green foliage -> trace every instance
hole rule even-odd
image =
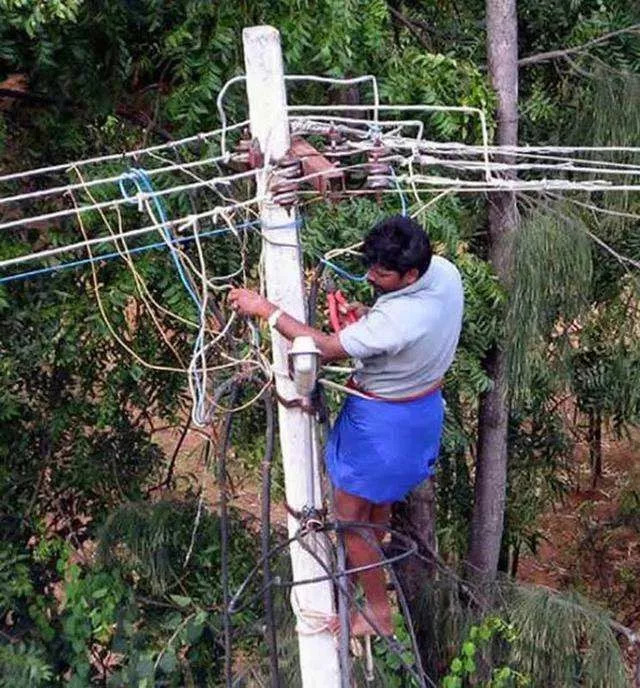
[[[577,220],[570,222],[571,215],[560,207],[536,208],[525,216],[515,240],[515,260],[506,331],[510,337],[509,345],[511,374],[517,395],[526,394],[531,387],[531,378],[540,367],[549,365],[549,347],[558,362],[558,371],[562,370],[562,359],[570,350],[570,325],[589,303],[593,269],[592,246],[585,227]]]
[[[387,688],[415,688],[419,685],[415,678],[407,672],[405,666],[414,666],[414,660],[411,650],[411,639],[404,619],[401,614],[394,614],[393,618],[395,642],[405,650],[399,653],[392,649],[380,638],[376,638],[373,643],[372,648],[374,663],[374,671],[381,684]],[[359,662],[355,669],[362,669]]]
[[[443,678],[441,684],[443,688],[461,688],[468,681],[477,683],[478,666],[477,659],[492,640],[501,639],[512,645],[517,639],[517,633],[511,624],[496,616],[489,616],[478,625],[471,625],[467,639],[462,643],[459,654],[451,660],[449,671]],[[505,665],[492,668],[490,680],[480,683],[487,688],[506,688],[512,686],[519,688],[524,688],[531,685],[526,676],[509,666]]]
[[[518,557],[525,547],[535,555],[543,535],[538,526],[538,517],[545,507],[563,496],[567,489],[565,476],[569,468],[569,459],[572,447],[565,420],[554,399],[557,381],[554,370],[540,368],[531,382],[530,392],[527,399],[512,407],[509,422],[509,444],[508,489],[509,497],[505,517],[501,563],[501,568],[506,571],[511,563],[511,571],[515,576]]]
[[[83,0],[56,0],[52,1],[44,0],[1,0],[0,5],[0,10],[6,23],[15,29],[23,30],[29,38],[34,38],[39,31],[53,24],[62,24],[76,21]]]
[[[69,662],[73,677],[69,685],[73,687],[81,688],[89,683],[92,670],[90,660],[90,652],[94,645],[107,646],[112,638],[119,610],[131,593],[121,579],[117,571],[93,570],[82,572],[77,565],[73,564],[66,569],[66,577],[64,611],[62,619],[62,629],[66,640],[69,645]]]
[[[178,380],[140,370],[116,345],[104,336],[104,327],[96,313],[92,297],[82,281],[67,276],[57,279],[56,289],[40,289],[38,282],[11,287],[12,317],[0,321],[3,382],[2,399],[5,422],[0,429],[0,477],[6,494],[11,496],[11,514],[45,510],[63,499],[74,503],[79,512],[94,512],[116,503],[124,495],[135,497],[141,494],[141,483],[157,469],[161,453],[146,432],[146,416],[131,413],[132,407],[149,408],[153,403],[160,412],[179,400],[170,397],[178,391]],[[50,477],[44,481],[44,474],[53,468]],[[115,289],[111,295],[115,301],[119,294]],[[114,368],[116,360],[123,364]]]
[[[611,626],[616,623],[610,615],[576,594],[563,594],[545,587],[520,585],[500,576],[491,588],[478,589],[473,583],[450,569],[441,569],[436,579],[425,585],[421,604],[415,611],[414,623],[428,642],[425,649],[430,666],[447,668],[441,672],[443,687],[480,685],[488,688],[526,686],[552,686],[559,688],[572,688],[577,685],[602,688],[626,686],[625,660]],[[478,595],[483,595],[484,605],[476,605]]]
[[[194,504],[180,500],[139,503],[159,475],[166,456],[150,431],[155,422],[173,423],[186,408],[182,376],[146,368],[119,347],[96,308],[96,295],[88,272],[73,271],[0,287],[0,481],[5,497],[0,513],[7,541],[0,550],[0,603],[15,621],[3,628],[12,640],[0,645],[0,677],[12,685],[59,685],[70,669],[77,686],[97,677],[97,662],[118,656],[107,672],[113,686],[216,685],[221,676],[219,549],[216,518],[204,511],[187,564],[195,518]],[[482,3],[310,0],[218,4],[187,0],[70,1],[0,0],[0,78],[21,73],[28,82],[27,98],[1,103],[0,156],[6,169],[25,168],[207,130],[218,125],[213,99],[226,79],[243,71],[240,35],[242,26],[268,22],[281,29],[287,72],[345,76],[376,72],[386,101],[484,108],[492,136],[495,99],[486,79]],[[523,225],[516,239],[516,269],[509,295],[499,285],[485,259],[486,215],[483,202],[449,197],[418,213],[439,252],[455,261],[464,276],[466,307],[461,347],[445,388],[448,410],[438,485],[440,548],[454,562],[467,547],[477,426],[477,400],[492,384],[482,364],[487,353],[507,341],[517,393],[510,416],[510,466],[504,551],[537,544],[536,515],[560,492],[569,444],[556,407],[559,395],[571,390],[583,411],[601,413],[618,431],[638,422],[640,356],[631,322],[637,322],[637,285],[621,265],[592,246],[590,232],[618,252],[640,260],[636,221],[619,215],[598,218],[561,204],[522,204]],[[522,141],[635,145],[638,137],[638,36],[623,34],[567,60],[540,63],[520,71]],[[518,3],[520,54],[574,46],[638,21],[625,0]],[[563,651],[584,685],[598,686],[597,661],[617,680],[619,668],[609,636],[589,637],[593,662],[574,644],[569,653],[546,629],[540,655],[535,655],[540,609],[523,606],[516,622],[519,666],[499,655],[491,685],[514,685],[519,671],[541,685],[564,685],[556,654]],[[102,266],[97,276],[106,317],[143,359],[168,367],[176,362],[145,311],[132,273],[117,262]],[[386,197],[380,205],[361,199],[338,205],[318,204],[308,211],[302,233],[307,268],[330,248],[356,242],[382,215],[399,210],[399,199]],[[189,320],[195,314],[165,254],[149,253],[135,262],[155,298]],[[455,606],[448,591],[433,590],[443,637],[460,650],[458,679],[469,668],[470,615]],[[235,476],[255,472],[263,452],[264,413],[256,406],[234,430]],[[482,136],[477,116],[443,112],[420,115],[427,138],[478,143]],[[235,523],[232,534],[232,584],[238,585],[257,548],[251,529]],[[344,103],[354,96],[343,89],[298,83],[289,87],[289,102]],[[101,566],[71,565],[66,537],[76,547],[96,536],[96,524],[105,522]],[[206,244],[206,260],[222,273],[236,270],[231,241],[222,237]],[[242,613],[238,620],[250,657],[258,656],[260,610]],[[211,193],[193,192],[166,203],[170,216],[217,203]],[[28,229],[12,241],[0,237],[0,256],[8,257],[33,244],[36,230]],[[58,245],[78,236],[74,221],[46,227],[47,241]],[[632,195],[604,193],[598,200],[622,213],[639,211]],[[240,86],[229,91],[226,106],[231,119],[246,116],[245,98]],[[171,326],[176,351],[189,355],[191,329]],[[219,152],[215,144],[197,144],[181,155],[189,161]],[[352,298],[370,299],[367,285],[341,284]],[[259,242],[249,237],[250,276],[255,279]],[[391,680],[401,681],[391,658],[376,648]],[[337,260],[351,272],[362,272],[356,256]],[[63,608],[51,595],[51,585],[63,586],[66,596]],[[563,627],[568,637],[581,637],[571,614]],[[119,160],[96,171],[115,176],[124,169]],[[89,233],[102,229],[102,217],[87,215]],[[17,182],[3,187],[3,193],[31,190]],[[370,101],[370,86],[360,86],[357,98]],[[124,222],[138,219],[135,208],[124,209]],[[440,666],[455,666],[440,646]],[[288,649],[287,660],[296,672],[295,650]],[[103,201],[114,189],[103,189],[94,196]],[[125,312],[138,314],[133,328]],[[317,321],[325,324],[320,301]]]
[[[465,293],[465,308],[462,334],[456,358],[446,378],[445,393],[447,412],[438,469],[437,484],[439,511],[438,535],[443,550],[462,556],[467,546],[473,493],[468,458],[477,438],[477,412],[475,401],[492,384],[483,366],[483,360],[488,351],[498,343],[502,332],[505,303],[505,293],[487,263],[468,251],[461,245],[459,255],[452,256],[462,274]]]
[[[0,644],[0,686],[20,686],[26,688],[36,688],[49,685],[54,676],[50,666],[46,661],[42,649],[18,642],[11,644]]]
[[[454,104],[477,108],[491,114],[494,104],[494,97],[487,84],[485,77],[474,64],[440,54],[430,54],[412,46],[394,55],[389,66],[389,77],[383,82],[382,93],[389,103],[418,103],[428,105],[445,106]],[[449,112],[444,111],[423,116],[427,122],[426,138],[445,140],[467,141],[471,143],[482,142],[482,130],[479,117],[475,115]]]
[[[161,675],[173,685],[182,685],[189,675],[196,685],[220,685],[225,648],[221,640],[222,620],[220,614],[222,599],[220,561],[220,522],[205,510],[199,516],[196,503],[161,501],[154,504],[127,504],[112,514],[102,530],[101,557],[112,566],[117,562],[139,597],[120,614],[111,646],[115,652],[124,652],[123,666],[112,677],[111,685],[145,688]],[[232,591],[236,591],[253,566],[257,542],[248,522],[232,512],[229,535],[229,584]],[[259,604],[233,616],[233,626],[242,630],[235,646],[241,650],[255,652],[258,643],[263,642],[262,629],[258,622],[261,611]],[[289,572],[278,563],[274,567],[274,575],[289,576]],[[259,580],[244,593],[249,597],[259,591]]]
[[[545,589],[518,587],[514,591],[511,619],[519,634],[519,638],[514,654],[518,666],[530,675],[534,685],[573,686],[577,682],[590,688],[622,688],[627,685],[624,661],[620,648],[610,625],[610,617],[578,595],[562,595]]]
[[[41,686],[65,685],[83,687],[95,682],[107,666],[110,686],[145,688],[163,680],[176,687],[192,679],[196,685],[220,685],[225,647],[221,644],[220,523],[206,511],[196,521],[197,504],[160,502],[153,505],[123,508],[104,524],[102,546],[107,563],[80,563],[70,547],[59,539],[45,540],[34,533],[31,548],[4,544],[0,550],[0,608],[8,631],[0,644],[0,685]],[[230,525],[230,588],[235,591],[251,570],[257,542],[248,522],[232,514]],[[262,631],[259,604],[233,616],[233,624],[240,634],[236,647],[261,661]],[[162,589],[152,577],[159,574],[153,552],[140,544],[153,540],[162,557],[166,573]],[[274,574],[290,577],[285,561],[274,563]],[[248,596],[259,594],[260,580],[246,590]]]

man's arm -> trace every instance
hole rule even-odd
[[[292,340],[298,336],[310,336],[316,345],[322,357],[326,361],[348,358],[349,354],[343,349],[337,333],[327,334],[318,329],[309,326],[299,321],[283,311],[278,318],[275,326],[278,332],[287,339]],[[256,292],[245,289],[233,289],[228,296],[233,308],[237,312],[245,315],[256,316],[266,319],[277,310],[276,306]]]

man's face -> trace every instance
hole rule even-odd
[[[374,289],[376,293],[389,293],[403,288],[415,282],[418,277],[418,273],[417,269],[413,268],[403,274],[396,271],[385,268],[376,263],[367,270],[367,279]]]

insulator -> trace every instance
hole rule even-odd
[[[342,143],[344,140],[342,133],[336,128],[333,122],[332,122],[330,127],[328,131],[328,135],[331,145],[336,145]]]
[[[329,147],[324,150],[323,153],[326,157],[338,156],[348,152],[353,152],[348,142],[339,130],[332,125],[328,132],[329,143]]]
[[[346,142],[327,148],[323,151],[323,155],[328,158],[337,157],[344,157],[346,153],[351,153],[355,154],[359,151],[355,150]]]
[[[276,170],[276,174],[278,177],[291,179],[299,177],[302,175],[302,164],[300,159],[290,154],[287,154],[278,161],[278,166]]]
[[[298,187],[298,183],[294,180],[282,179],[278,179],[270,186],[270,190],[272,194],[278,194],[280,193],[297,191]]]
[[[387,164],[379,162],[371,162],[366,165],[366,168],[370,176],[371,175],[387,175],[391,174],[391,167]]]
[[[294,205],[298,202],[298,196],[297,192],[290,192],[276,195],[272,198],[272,202],[283,207],[290,207]]]
[[[290,206],[297,202],[298,198],[298,182],[287,178],[276,177],[269,189],[272,195],[273,202],[282,206]]]
[[[264,162],[264,157],[262,151],[261,151],[259,142],[257,138],[255,138],[251,141],[248,153],[249,159],[249,164],[250,168],[255,169],[263,166]]]
[[[372,149],[367,152],[367,157],[368,161],[373,163],[378,161],[384,158],[390,154],[390,150],[381,145],[377,145]]]
[[[243,138],[238,141],[238,143],[234,150],[240,153],[248,152],[250,148],[251,144],[251,140]]]
[[[382,176],[375,176],[371,175],[368,176],[365,184],[368,189],[377,190],[385,189],[390,188],[393,186],[392,180],[388,177]]]
[[[233,167],[242,171],[247,170],[251,167],[251,153],[252,141],[250,137],[248,129],[244,129],[242,138],[238,142],[233,151],[231,158],[231,162]]]
[[[235,164],[238,167],[244,170],[249,169],[249,153],[235,153],[230,158],[231,162]]]
[[[392,183],[389,177],[392,173],[392,169],[390,165],[383,161],[383,158],[389,154],[389,150],[381,144],[380,138],[374,141],[374,148],[367,152],[367,158],[368,162],[365,167],[368,173],[366,183],[366,188],[374,190],[380,190],[392,187]]]

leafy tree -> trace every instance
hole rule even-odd
[[[87,268],[0,285],[0,477],[7,498],[0,512],[6,538],[0,556],[0,596],[6,637],[0,645],[1,680],[19,685],[61,683],[70,668],[80,682],[110,674],[116,685],[149,685],[154,674],[171,684],[215,682],[221,656],[213,550],[195,554],[185,573],[187,591],[170,588],[190,541],[193,512],[179,504],[138,504],[162,486],[176,487],[171,466],[153,431],[160,424],[176,425],[188,408],[182,375],[147,368],[118,345],[96,306],[96,284]],[[267,22],[281,29],[288,72],[350,77],[375,70],[387,101],[471,105],[492,113],[502,100],[490,87],[485,64],[484,3],[339,0],[205,4],[192,0],[68,1],[0,0],[0,153],[5,169],[17,169],[125,149],[211,129],[219,125],[214,99],[226,79],[243,72],[240,33],[244,25]],[[441,551],[452,566],[465,556],[473,504],[474,464],[484,423],[478,414],[478,400],[493,388],[484,361],[499,345],[509,349],[511,397],[504,425],[509,461],[505,533],[493,549],[496,565],[515,571],[522,546],[536,549],[536,516],[562,489],[568,428],[559,422],[558,404],[570,392],[593,422],[593,443],[600,420],[621,429],[637,422],[637,350],[626,323],[637,321],[635,280],[590,241],[595,234],[618,254],[640,259],[635,220],[595,216],[549,199],[519,199],[523,225],[514,249],[515,273],[506,290],[488,263],[487,210],[481,199],[447,198],[420,216],[436,244],[464,272],[467,307],[461,348],[446,385],[448,416],[438,486],[438,532]],[[518,2],[520,140],[533,143],[636,144],[639,47],[636,33],[623,30],[638,21],[633,8],[621,0],[569,2]],[[191,331],[173,326],[166,342],[145,307],[139,283],[123,263],[103,262],[96,276],[105,317],[142,359],[169,367],[190,353]],[[305,261],[310,269],[324,250],[356,239],[380,214],[397,209],[397,200],[378,205],[361,201],[311,208],[305,214]],[[135,262],[153,297],[187,319],[195,315],[165,256],[150,251]],[[15,255],[39,239],[60,244],[78,236],[75,220],[1,236],[0,257]],[[428,138],[478,143],[481,136],[475,119],[451,112],[423,117]],[[241,472],[255,466],[262,449],[262,412],[247,414],[233,436]],[[290,102],[356,102],[371,98],[368,89],[326,89],[316,84],[294,84],[289,91]],[[531,654],[515,670],[535,676],[554,660],[585,666],[574,648],[560,658],[552,642],[543,661]],[[453,647],[463,648],[467,629],[435,624],[442,651],[439,670],[446,673]],[[100,564],[71,562],[73,553],[91,545],[103,524],[112,555]],[[208,191],[189,194],[167,204],[168,212],[184,214],[217,202]],[[236,268],[230,243],[222,239],[207,248],[207,260],[222,272]],[[217,153],[216,144],[198,144],[169,154],[171,160],[194,160]],[[544,616],[527,607],[514,626],[534,639]],[[228,91],[228,116],[239,120],[247,111],[241,86]],[[638,212],[633,197],[606,194],[597,200],[620,212]],[[256,547],[246,532],[238,534],[238,573]],[[163,580],[154,580],[154,557],[173,562]],[[215,519],[206,517],[198,536],[215,543]],[[250,643],[259,638],[252,613],[242,620]],[[97,168],[96,174],[117,175],[128,169],[120,162]],[[2,185],[2,194],[33,190],[25,181]],[[180,526],[167,537],[167,513],[178,514]],[[104,219],[90,213],[85,231],[97,231]],[[69,595],[64,609],[52,594],[58,585]],[[78,180],[73,169],[59,176],[60,184]],[[248,240],[250,262],[258,255],[258,241]],[[137,216],[134,208],[123,209],[124,221]],[[499,122],[489,118],[490,132],[497,135]],[[353,295],[364,296],[361,287],[347,287]],[[163,547],[144,545],[157,536]],[[452,609],[449,596],[438,610]],[[95,191],[99,200],[115,190]],[[612,652],[601,667],[612,667]],[[56,209],[43,200],[40,210]]]

